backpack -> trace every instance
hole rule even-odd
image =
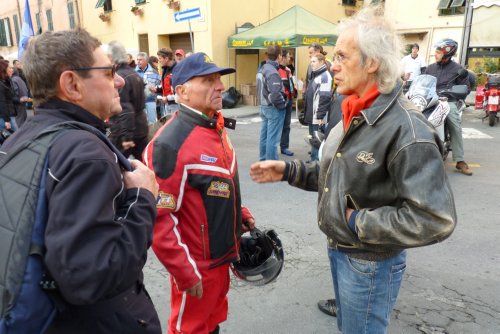
[[[228,90],[222,93],[222,102],[223,108],[228,108],[228,109],[236,107],[241,97],[241,94],[234,88],[236,87],[230,87]]]
[[[130,163],[99,130],[89,125],[78,122],[62,122],[50,126],[32,138],[19,143],[6,152],[0,152],[0,211],[2,215],[0,223],[0,334],[27,333],[44,333],[54,318],[63,301],[57,292],[56,284],[44,269],[44,235],[47,219],[47,199],[45,195],[45,182],[48,172],[48,153],[54,140],[66,130],[73,129],[85,130],[93,133],[106,143],[114,152],[125,169],[131,170]]]

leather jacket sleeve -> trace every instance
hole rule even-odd
[[[420,142],[406,146],[399,152],[389,164],[388,169],[400,202],[390,205],[360,209],[356,217],[356,229],[359,240],[364,243],[378,245],[390,249],[405,248],[423,246],[444,240],[453,232],[456,222],[456,216],[453,196],[445,174],[440,152],[433,143]],[[432,176],[432,183],[428,178]]]
[[[320,165],[318,161],[307,162],[299,160],[294,160],[290,162],[287,162],[287,166],[283,180],[286,180],[291,185],[304,190],[309,191],[318,191],[318,187],[319,171]]]

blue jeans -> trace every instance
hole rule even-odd
[[[294,102],[290,99],[286,105],[284,121],[282,133],[280,143],[281,150],[289,148],[289,139],[291,122],[292,106],[292,102]]]
[[[311,156],[311,161],[318,161],[319,159],[318,155],[319,149],[313,146],[311,146],[311,151],[310,158]],[[319,125],[317,124],[309,124],[309,134],[312,135],[313,135],[314,131],[318,131],[319,127]]]
[[[151,102],[146,102],[145,105],[145,109],[147,117],[148,123],[149,125],[156,123],[157,120],[156,103],[155,101]]]
[[[281,136],[285,114],[285,109],[278,109],[272,106],[260,106],[260,113],[262,121],[260,135],[259,156],[259,160],[278,160],[278,148]]]
[[[329,248],[328,252],[337,305],[337,325],[340,331],[345,334],[357,334],[361,333],[372,334],[387,333],[390,317],[398,295],[406,265],[406,251],[386,260],[378,261],[370,261],[351,258],[339,251]]]
[[[10,117],[11,131],[13,132],[17,130],[18,129],[15,117]],[[0,130],[3,130],[5,127],[5,122],[3,118],[0,118]]]
[[[162,104],[161,115],[162,117],[168,114],[170,114],[180,109],[178,104]]]

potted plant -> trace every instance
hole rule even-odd
[[[170,9],[179,10],[180,8],[180,1],[169,0],[168,6]]]
[[[104,22],[106,22],[110,21],[111,17],[109,13],[102,12],[99,14],[99,18]]]
[[[132,6],[131,11],[131,12],[135,14],[134,15],[138,16],[143,14],[144,12],[145,11],[141,8],[137,6]]]

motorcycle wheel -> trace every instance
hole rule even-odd
[[[495,123],[496,119],[496,113],[490,112],[489,115],[489,126],[493,127]]]

